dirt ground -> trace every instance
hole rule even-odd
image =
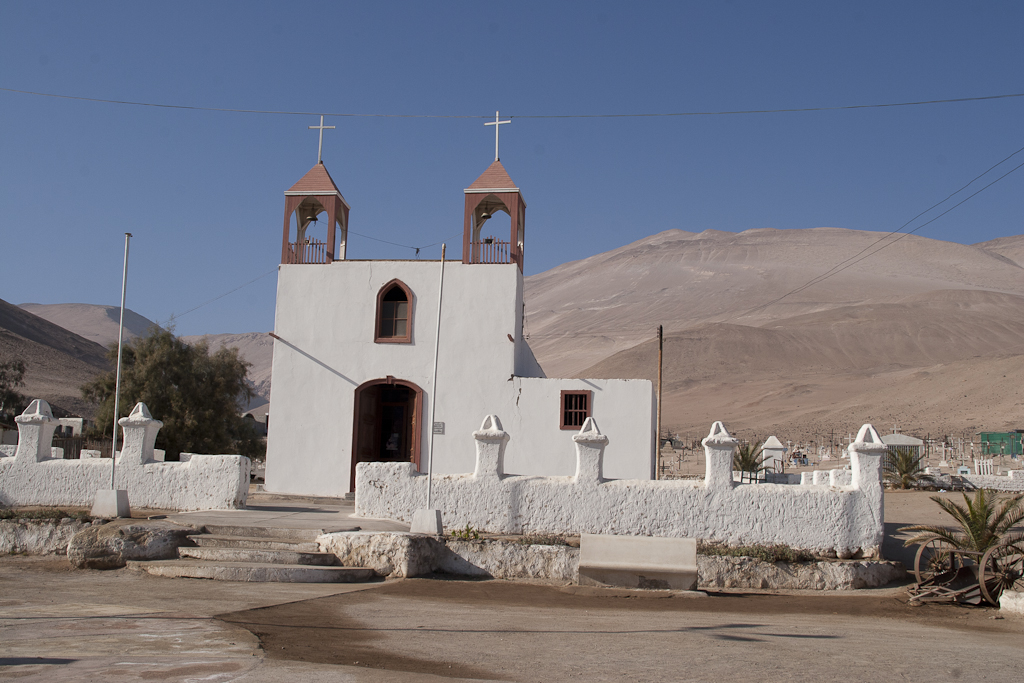
[[[523,681],[583,680],[600,681],[814,681],[840,679],[862,681],[1018,681],[1024,662],[1024,618],[1001,616],[996,609],[933,605],[909,607],[903,588],[834,593],[734,591],[696,598],[508,582],[411,579],[356,586],[334,585],[254,584],[160,578],[126,571],[71,571],[64,558],[0,557],[0,680],[81,682],[196,681],[256,683],[484,680]]]
[[[602,681],[637,680],[870,680],[1018,680],[1024,658],[1022,621],[998,618],[996,610],[935,606],[909,607],[903,590],[869,591],[856,594],[788,594],[715,593],[706,598],[607,597],[598,591],[580,593],[571,589],[493,581],[477,582],[424,580],[393,581],[378,589],[220,616],[256,634],[268,658],[473,679],[527,681],[579,679]]]
[[[0,681],[199,681],[257,683],[308,681],[400,681],[488,680],[517,681],[585,680],[596,681],[814,681],[838,679],[862,681],[1018,681],[1024,666],[1024,618],[1003,615],[991,607],[909,606],[905,586],[846,592],[784,591],[720,591],[701,597],[501,581],[465,581],[442,577],[349,585],[255,584],[160,578],[128,571],[73,571],[64,557],[0,557]],[[944,523],[943,514],[925,492],[886,492],[886,530],[912,523]],[[900,546],[889,536],[885,547]]]

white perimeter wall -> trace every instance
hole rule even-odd
[[[479,459],[474,474],[443,475],[434,479],[432,505],[442,511],[445,528],[456,529],[467,525],[491,533],[526,534],[530,533],[639,535],[709,539],[736,545],[753,543],[780,544],[846,557],[879,555],[883,534],[883,503],[880,463],[886,449],[871,426],[866,424],[851,450],[852,477],[848,485],[737,484],[732,478],[732,454],[736,443],[718,422],[704,443],[708,471],[703,481],[676,481],[606,480],[601,475],[601,461],[608,441],[591,422],[575,438],[576,473],[569,477],[508,476],[502,466],[502,448],[517,437],[505,433],[492,415],[474,435]],[[363,463],[358,466],[356,513],[360,516],[410,521],[414,511],[425,507],[427,478],[404,463]]]
[[[424,391],[420,435],[421,467],[425,471],[430,431],[434,342],[436,330],[439,261],[344,261],[321,265],[283,265],[279,268],[271,405],[266,480],[267,491],[336,497],[350,491],[355,389],[364,383],[390,376],[416,384]],[[435,421],[445,422],[445,434],[435,436],[434,471],[443,474],[473,470],[475,453],[471,435],[483,413],[504,414],[516,425],[517,437],[508,445],[508,466],[518,473],[544,475],[571,474],[575,463],[561,446],[571,444],[572,432],[558,429],[561,389],[591,389],[594,393],[594,411],[618,446],[610,450],[606,468],[610,477],[651,478],[653,470],[653,390],[647,380],[552,380],[522,376],[543,374],[522,336],[522,275],[516,265],[446,263]],[[374,344],[377,292],[396,277],[414,292],[412,344]]]
[[[152,419],[144,405],[139,403],[130,417],[118,421],[123,429],[122,450],[115,469],[115,488],[127,491],[131,507],[182,511],[237,508],[244,507],[248,492],[250,473],[250,460],[240,455],[193,455],[188,462],[155,462],[153,445],[162,422]],[[98,490],[111,488],[111,460],[95,458],[76,460],[52,459],[51,454],[52,437],[58,421],[53,418],[48,403],[37,398],[18,418],[19,442],[15,456],[0,457],[0,504],[12,506],[59,506],[92,507]]]

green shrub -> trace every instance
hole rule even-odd
[[[525,535],[518,539],[518,543],[522,545],[536,545],[559,546],[573,546],[565,537],[554,535],[536,534],[534,535]]]
[[[697,550],[698,554],[710,556],[749,557],[767,562],[805,563],[819,561],[817,557],[809,551],[795,549],[783,544],[777,544],[767,545],[755,544],[747,546],[730,547],[719,543],[699,541]]]
[[[19,519],[40,520],[52,520],[57,521],[63,519],[70,519],[87,522],[92,520],[91,516],[87,513],[83,511],[67,511],[59,509],[21,510],[9,508],[0,508],[0,520],[15,520]]]
[[[468,522],[465,528],[452,531],[450,536],[454,539],[459,540],[480,540],[481,536],[478,530],[474,529]]]

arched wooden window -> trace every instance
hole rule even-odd
[[[412,338],[413,306],[413,297],[411,291],[404,283],[396,279],[383,286],[378,293],[376,310],[375,343],[410,343]]]

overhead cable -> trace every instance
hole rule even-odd
[[[511,114],[509,118],[534,119],[626,118],[679,117],[815,112],[931,105],[996,100],[1024,97],[1024,92],[995,95],[900,102],[793,108],[649,113],[539,114]],[[350,113],[346,112],[271,110],[212,107],[109,99],[32,91],[0,87],[0,91],[43,97],[135,106],[230,113],[301,116],[327,116],[357,118],[417,118],[440,119],[491,119],[494,115],[451,114]]]
[[[866,247],[856,254],[837,264],[824,273],[820,274],[806,283],[770,301],[718,322],[726,322],[740,318],[773,305],[792,295],[800,292],[839,273],[903,239],[947,214],[1024,166],[1024,161],[939,214],[904,234],[902,230],[915,220],[943,204],[992,171],[1016,155],[1024,151],[1022,147],[974,178],[962,187],[908,221],[896,230],[880,238]],[[896,238],[872,251],[873,247],[897,234]]]

